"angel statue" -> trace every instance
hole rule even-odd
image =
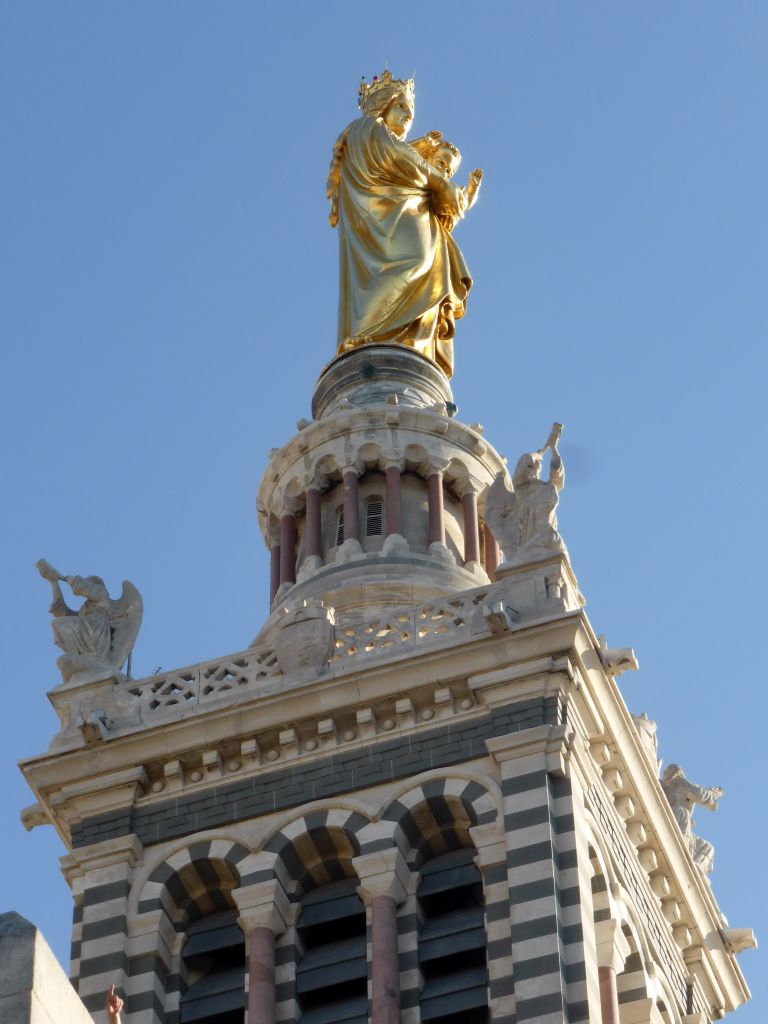
[[[703,873],[708,874],[712,871],[714,856],[714,848],[712,844],[693,833],[692,827],[695,823],[692,818],[693,808],[697,804],[713,811],[717,809],[718,803],[724,792],[720,787],[705,788],[688,781],[683,770],[678,764],[670,764],[663,773],[661,784],[694,861]]]
[[[556,509],[559,501],[559,493],[564,484],[564,468],[557,446],[563,425],[555,422],[545,446],[537,451],[525,454],[518,460],[512,479],[512,490],[507,487],[505,472],[499,473],[488,491],[485,504],[485,519],[493,535],[498,542],[508,564],[519,565],[551,557],[553,553],[568,554],[565,545],[557,531]],[[551,453],[549,479],[545,481],[540,478],[543,457],[549,449]]]
[[[136,587],[128,581],[124,581],[120,600],[112,600],[102,579],[97,576],[66,576],[58,572],[45,559],[35,563],[40,575],[52,584],[53,598],[49,611],[53,616],[52,626],[55,644],[65,652],[57,661],[64,683],[83,684],[121,676],[121,669],[131,653],[140,627],[143,610],[143,601]],[[84,603],[76,612],[68,607],[61,592],[60,581],[66,582],[76,597],[84,598]]]
[[[413,147],[405,142],[414,117],[414,80],[396,80],[388,70],[368,83],[364,79],[359,91],[360,116],[346,127],[334,145],[327,192],[331,204],[330,225],[339,229],[340,287],[337,354],[368,344],[406,345],[439,366],[449,378],[453,371],[453,341],[456,320],[464,315],[472,278],[451,232],[474,200],[483,174],[475,170],[466,189],[450,181],[461,155],[452,143],[442,144],[442,133],[432,131]]]

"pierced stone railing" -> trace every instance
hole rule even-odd
[[[415,608],[397,609],[387,616],[378,617],[361,623],[337,627],[335,640],[336,652],[332,658],[334,662],[396,649],[408,644],[415,645],[440,636],[457,634],[469,627],[472,614],[479,604],[487,597],[488,589],[474,591],[456,598],[435,602]]]
[[[141,699],[147,712],[161,711],[172,708],[189,708],[204,704],[226,694],[256,690],[267,680],[280,676],[282,672],[278,664],[273,645],[251,649],[187,668],[168,672],[132,682],[126,686],[127,692]]]
[[[277,688],[268,684],[282,675],[274,643],[249,649],[214,660],[130,682],[124,685],[124,691],[142,700],[145,715],[173,710],[192,710],[229,694],[249,693],[255,696]],[[337,626],[335,633],[335,651],[330,661],[339,668],[352,667],[351,662],[383,653],[393,653],[450,635],[457,638],[463,633],[469,633],[473,614],[488,594],[488,587],[414,608],[395,609],[391,614],[348,625]]]

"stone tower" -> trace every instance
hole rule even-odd
[[[652,722],[629,714],[615,677],[636,664],[631,650],[608,650],[594,633],[554,519],[553,485],[539,479],[541,452],[523,457],[507,490],[505,464],[478,426],[459,423],[444,365],[407,344],[347,345],[320,374],[313,396],[313,418],[270,458],[256,501],[260,526],[272,556],[271,613],[251,645],[238,652],[140,680],[68,660],[66,681],[49,694],[62,724],[48,751],[21,766],[38,802],[24,814],[27,825],[53,823],[69,851],[62,864],[74,897],[71,980],[96,1021],[104,1020],[104,994],[112,982],[125,995],[128,1024],[235,1024],[246,1009],[248,1024],[578,1024],[700,1024],[722,1018],[750,995],[734,957],[751,936],[726,926],[706,876],[707,852],[690,832],[690,801],[716,801],[719,793],[695,788],[667,797],[659,779]]]

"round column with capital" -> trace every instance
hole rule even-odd
[[[408,869],[400,850],[394,847],[353,858],[353,865],[360,879],[359,894],[371,912],[371,1024],[400,1024],[400,982],[397,921],[397,906],[405,901]]]
[[[290,903],[277,877],[264,882],[233,890],[232,894],[239,911],[238,922],[245,935],[249,961],[248,1024],[275,1024],[276,1005],[275,982],[275,938],[284,932],[290,917]]]
[[[630,952],[630,947],[618,921],[614,919],[597,922],[595,935],[596,941],[599,989],[600,993],[601,1024],[620,1024],[617,980],[617,975],[623,970],[626,959]]]

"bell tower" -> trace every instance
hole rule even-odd
[[[361,90],[361,114],[336,141],[329,188],[342,247],[338,354],[321,370],[312,399],[312,417],[270,458],[257,495],[258,523],[271,556],[270,613],[251,643],[238,651],[138,680],[130,677],[115,650],[113,618],[130,613],[134,638],[142,608],[136,587],[112,602],[101,580],[97,603],[69,610],[59,588],[62,581],[83,595],[86,582],[41,564],[54,589],[53,615],[68,617],[55,633],[67,659],[64,680],[49,693],[62,725],[47,751],[21,764],[37,802],[25,812],[26,825],[53,824],[68,849],[61,865],[73,892],[72,982],[94,1021],[106,1023],[105,992],[113,983],[125,1000],[126,1024],[288,1024],[700,1024],[723,1018],[750,997],[735,955],[755,941],[748,929],[728,928],[710,884],[711,846],[690,831],[693,803],[716,806],[722,791],[691,784],[680,769],[659,779],[654,722],[628,712],[618,678],[638,665],[630,648],[609,648],[592,629],[555,512],[565,476],[556,423],[544,448],[522,455],[511,474],[479,425],[459,421],[449,379],[455,323],[464,315],[471,278],[452,234],[480,185],[457,188],[437,162],[445,142],[438,131],[411,147],[403,140],[413,115],[413,86],[386,74]]]

